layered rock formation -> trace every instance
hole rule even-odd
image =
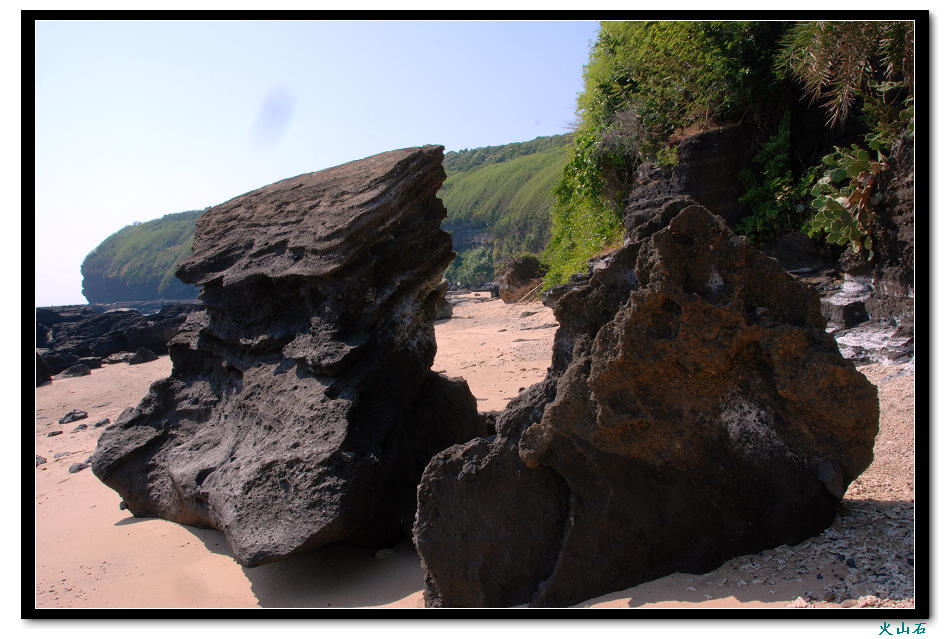
[[[210,209],[198,220],[192,254],[176,271],[181,280],[199,285],[204,308],[190,316],[171,343],[172,376],[153,385],[148,396],[104,432],[92,460],[93,473],[118,492],[135,516],[153,516],[224,531],[238,561],[251,567],[332,542],[384,545],[410,530],[415,509],[415,489],[424,466],[436,451],[485,433],[485,421],[464,381],[447,379],[430,371],[436,348],[432,323],[443,271],[453,256],[449,236],[438,228],[446,210],[435,195],[446,175],[441,167],[442,147],[433,146],[392,152],[278,182]]]
[[[680,141],[677,150],[677,161],[674,167],[663,167],[652,161],[645,161],[638,167],[631,194],[628,201],[633,208],[639,208],[642,203],[653,200],[680,197],[689,197],[722,217],[731,227],[748,214],[748,208],[738,200],[746,192],[740,179],[741,170],[748,168],[750,158],[751,128],[740,125],[728,125],[687,136]]]
[[[847,485],[870,464],[878,420],[877,389],[840,356],[821,315],[817,295],[688,197],[641,199],[628,212],[626,245],[546,297],[560,323],[547,379],[523,393],[497,418],[496,435],[446,449],[432,460],[422,478],[414,537],[424,568],[428,606],[563,606],[675,572],[704,573],[733,556],[803,540],[830,525]]]

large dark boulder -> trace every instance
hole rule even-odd
[[[727,227],[723,220],[683,197],[653,201],[646,209],[629,212],[625,246],[592,266],[589,272],[546,295],[560,324],[547,380],[522,393],[497,419],[496,435],[450,448],[433,459],[422,478],[414,537],[426,578],[425,600],[428,606],[564,606],[676,572],[704,573],[731,557],[803,540],[830,525],[846,488],[870,463],[878,422],[877,389],[840,356],[821,315],[817,295]]]
[[[54,374],[63,371],[89,357],[104,358],[115,353],[146,348],[158,354],[168,354],[168,341],[175,336],[188,314],[199,309],[199,304],[177,303],[166,305],[159,312],[144,316],[136,310],[128,309],[102,312],[86,307],[37,308],[37,321],[51,327],[52,338],[48,342],[44,357]]]
[[[211,208],[197,223],[192,255],[179,266],[177,276],[200,286],[204,309],[190,315],[170,345],[173,375],[154,384],[139,406],[123,415],[104,431],[92,460],[93,473],[120,494],[133,514],[223,530],[238,561],[251,567],[332,542],[387,545],[411,529],[417,482],[430,456],[452,444],[488,433],[465,381],[451,380],[430,371],[436,350],[433,321],[442,273],[453,256],[449,235],[438,228],[446,213],[436,194],[444,179],[441,146],[390,152],[322,171],[284,180]]]

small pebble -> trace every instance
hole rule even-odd
[[[119,510],[126,510],[127,508],[126,502],[123,499],[119,504]]]
[[[88,424],[80,424],[80,425],[76,427],[71,431],[73,432],[77,432],[85,430],[88,428]]]
[[[73,463],[68,469],[68,473],[77,473],[83,470],[89,466],[83,463]]]
[[[55,430],[50,432],[47,436],[50,437],[57,436],[63,434],[63,430]]]
[[[54,459],[57,459],[66,456],[70,454],[69,452],[62,452],[54,454]]]
[[[37,467],[48,462],[46,458],[39,455],[35,455],[35,459],[36,463],[35,466]]]
[[[95,423],[93,427],[95,428],[99,428],[103,426],[107,425],[111,422],[109,418],[104,418],[100,420],[99,420]]]

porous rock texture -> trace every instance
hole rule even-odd
[[[564,606],[675,572],[704,573],[733,556],[800,541],[828,527],[848,484],[870,464],[878,422],[877,390],[841,356],[825,330],[816,294],[741,237],[732,234],[723,220],[684,196],[643,202],[628,213],[626,245],[545,297],[560,323],[547,379],[520,394],[496,420],[496,435],[449,448],[430,461],[420,485],[414,539],[424,567],[427,606]]]
[[[432,320],[441,275],[453,256],[449,236],[438,227],[446,211],[435,195],[445,177],[440,146],[389,152],[315,173],[290,178],[236,198],[209,210],[198,220],[192,255],[178,267],[177,277],[200,286],[203,309],[191,314],[171,343],[172,376],[155,383],[141,403],[105,430],[92,460],[93,473],[120,494],[133,514],[223,530],[239,563],[252,567],[335,541],[382,546],[409,532],[415,511],[415,489],[424,466],[436,451],[487,432],[465,381],[449,379],[430,371],[436,349]]]

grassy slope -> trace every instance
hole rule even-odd
[[[550,236],[549,211],[553,201],[553,188],[568,158],[570,138],[566,136],[553,136],[524,143],[517,149],[522,153],[502,160],[490,153],[491,149],[506,149],[514,145],[469,151],[494,160],[480,164],[452,162],[451,154],[446,155],[447,179],[439,195],[449,212],[442,228],[452,233],[459,255],[446,273],[451,281],[459,281],[470,285],[483,283],[492,279],[494,265],[507,258],[526,253],[538,253],[544,249]],[[472,249],[465,243],[477,232],[487,234],[491,239],[486,247]],[[466,170],[452,170],[452,166],[464,166]]]
[[[487,234],[491,239],[486,247],[463,253],[449,269],[454,281],[460,278],[467,284],[481,283],[492,279],[494,262],[526,252],[535,253],[544,249],[550,235],[549,211],[552,201],[552,189],[568,157],[570,137],[563,135],[537,138],[532,141],[446,153],[444,164],[448,177],[439,194],[449,213],[442,227],[460,237],[470,237],[475,232]],[[175,266],[190,253],[195,224],[201,210],[166,215],[160,219],[128,226],[110,236],[88,255],[82,265],[83,293],[91,303],[195,296],[195,288],[180,282],[174,275]]]
[[[83,278],[83,293],[90,302],[106,302],[195,296],[195,288],[179,281],[174,275],[176,265],[190,253],[195,224],[202,211],[191,211],[166,215],[159,219],[125,227],[107,238],[86,257],[81,267]]]

